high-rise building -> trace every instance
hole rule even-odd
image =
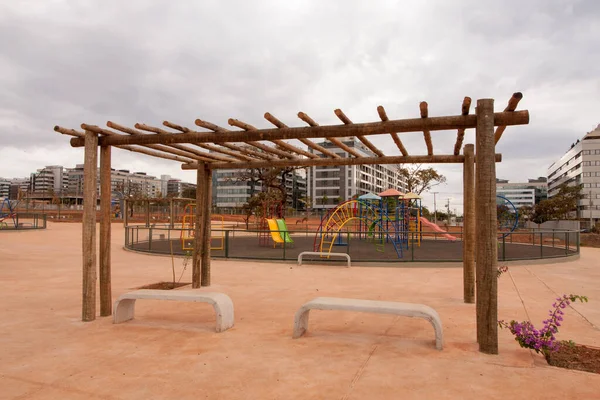
[[[68,184],[68,175],[66,170],[61,165],[52,165],[37,170],[37,172],[31,174],[30,183],[30,193],[45,194],[49,195],[62,193],[66,191]]]
[[[256,183],[249,180],[240,180],[240,170],[215,170],[213,173],[213,205],[219,209],[219,212],[234,212],[238,211],[248,202],[249,198],[261,192],[263,189],[261,182]],[[298,210],[306,208],[306,180],[303,169],[299,169],[285,174],[286,207]],[[274,180],[278,186],[281,185],[282,176]]]
[[[309,168],[308,177],[308,193],[312,208],[333,208],[340,202],[369,192],[378,193],[390,188],[404,192],[408,191],[405,182],[394,166],[387,165],[351,165],[347,166],[318,166]],[[373,152],[352,136],[351,138],[340,138],[345,145],[358,152],[362,157],[377,157]],[[327,140],[318,144],[339,155],[344,158],[351,156],[346,152]],[[315,152],[310,148],[309,152]]]
[[[497,195],[502,196],[512,202],[517,209],[523,206],[533,207],[541,201],[547,198],[548,189],[546,177],[540,177],[536,179],[528,179],[528,182],[510,182],[507,180],[497,179],[496,188]]]
[[[587,133],[582,139],[572,144],[570,149],[548,168],[548,195],[550,198],[558,194],[561,185],[566,184],[571,186],[578,185],[582,185],[582,193],[583,197],[578,203],[578,217],[588,220],[592,218],[593,224],[600,219],[600,125],[598,125],[595,130]]]
[[[11,183],[10,179],[0,178],[0,199],[6,198],[10,198],[9,197]]]

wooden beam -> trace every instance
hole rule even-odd
[[[220,145],[253,157],[258,158],[270,160],[275,160],[270,154],[258,152],[249,148],[245,148],[235,145],[229,143],[225,143],[219,142]],[[229,130],[212,123],[198,119],[196,119],[195,124],[199,126],[214,131],[212,132],[228,133],[233,132]],[[167,122],[165,120],[164,124]],[[241,141],[245,143],[245,141]]]
[[[456,163],[460,164],[464,163],[465,157],[460,155],[456,156],[452,155],[435,155],[431,156],[393,156],[328,159],[323,158],[315,159],[301,159],[297,161],[290,160],[261,161],[245,163],[210,163],[210,169],[238,169],[257,168],[278,167],[295,166],[300,167],[323,166],[360,165],[419,163],[444,164]],[[182,164],[182,169],[186,170],[191,169],[196,169],[198,164],[193,163]],[[495,157],[496,162],[502,162],[502,154],[496,154]]]
[[[386,121],[345,125],[298,127],[262,129],[255,131],[233,132],[191,132],[168,136],[158,135],[128,136],[119,135],[112,137],[103,137],[98,140],[100,145],[136,145],[184,143],[210,143],[241,142],[257,140],[292,139],[301,139],[356,136],[361,135],[367,136],[395,132],[418,132],[426,129],[431,131],[475,128],[478,118],[474,115],[463,116],[461,115]],[[526,125],[529,121],[529,113],[526,109],[521,111],[494,113],[494,121],[499,125]],[[83,147],[84,141],[80,138],[72,138],[70,142],[73,147]]]
[[[375,154],[380,157],[382,157],[385,155],[376,147],[365,137],[360,135],[356,137],[368,148]],[[337,109],[334,111],[336,115],[344,124],[349,125],[353,123],[343,112],[341,109]]]
[[[476,230],[477,243],[476,248],[476,299],[477,321],[477,335],[480,352],[491,354],[498,354],[497,269],[497,217],[496,194],[496,175],[494,159],[494,115],[493,111],[494,103],[493,99],[479,99],[477,103],[476,114],[478,122],[476,132],[476,215],[477,219]]]
[[[334,137],[324,137],[339,148],[345,151],[349,154],[355,157],[361,157],[360,153],[357,152],[353,149],[346,145],[340,140]],[[319,125],[311,118],[307,114],[303,112],[299,112],[298,117],[312,127],[318,127]]]
[[[82,243],[83,271],[82,300],[82,321],[93,321],[96,317],[96,287],[97,273],[96,269],[97,265],[96,258],[96,228],[97,178],[98,137],[93,131],[85,131],[85,137],[83,197]]]
[[[465,129],[458,129],[457,134],[457,139],[454,148],[454,154],[459,156],[462,145],[464,138],[465,133]],[[462,115],[468,115],[470,111],[470,108],[472,99],[469,97],[465,97],[463,101],[461,111],[462,109]]]
[[[523,96],[521,92],[517,92],[512,95],[513,96],[509,99],[507,107],[503,110],[506,112],[514,112],[519,102],[522,98]],[[494,139],[496,144],[497,144],[506,128],[506,125],[500,125],[496,130]]]
[[[394,142],[400,151],[403,156],[407,156],[409,155],[405,147],[396,132],[391,132],[390,134]],[[381,120],[384,122],[389,121],[389,119],[383,106],[379,105],[381,106],[376,107]]]
[[[180,157],[151,150],[141,147],[137,147],[133,145],[116,145],[117,148],[130,151],[148,155],[159,158],[167,159],[180,162],[188,163],[194,161],[193,159]],[[86,135],[82,132],[80,132],[73,129],[64,128],[59,126],[55,126],[54,130],[62,134],[82,138]]]
[[[464,146],[464,152],[465,160],[463,166],[463,227],[464,225],[463,234],[463,295],[465,303],[475,303],[475,244],[476,240],[475,231],[475,224],[476,220],[475,211],[475,164],[474,145],[468,144]]]
[[[266,152],[278,155],[280,157],[292,159],[297,159],[297,157],[290,153],[279,149],[270,147],[255,141],[250,142],[245,142]],[[255,131],[258,129],[253,126],[249,124],[243,122],[236,119],[231,118],[227,121],[231,126],[235,126],[243,129],[247,131]],[[277,142],[284,143],[279,140],[275,140],[272,142]]]
[[[101,217],[100,221],[99,256],[99,275],[100,297],[100,316],[110,316],[112,312],[111,275],[111,194],[112,190],[111,183],[111,146],[100,146],[100,211]]]
[[[202,217],[202,237],[203,243],[201,255],[201,286],[210,286],[211,282],[211,261],[210,257],[211,251],[211,221],[212,199],[212,172],[209,168],[209,164],[205,164],[204,167],[205,170],[204,175],[204,186],[202,192],[204,199],[202,204],[203,208]]]
[[[429,155],[433,155],[433,149],[430,131],[429,129],[424,129],[423,132],[424,138],[427,148],[427,154]],[[426,119],[428,118],[428,106],[427,102],[424,101],[420,103],[420,110],[421,118]]]
[[[235,162],[235,160],[230,157],[224,157],[218,154],[213,154],[202,151],[190,148],[186,146],[178,145],[172,145],[171,147],[191,152],[197,155],[207,159],[211,159],[219,161],[224,161]],[[145,124],[137,123],[133,126],[137,129],[155,133],[160,134],[166,135],[177,134],[163,129],[147,125]],[[195,146],[205,149],[210,150],[217,146],[213,146],[201,144],[196,144]],[[249,158],[235,153],[229,152],[235,158],[244,160],[248,160]],[[216,152],[227,154],[219,150]]]

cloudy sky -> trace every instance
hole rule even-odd
[[[419,101],[428,100],[430,116],[458,114],[464,96],[496,99],[496,110],[502,110],[512,93],[520,90],[525,95],[518,108],[531,111],[530,125],[508,128],[497,148],[505,159],[498,167],[498,176],[515,181],[546,175],[546,168],[574,142],[600,122],[600,0],[457,1],[206,1],[100,1],[2,1],[0,7],[0,177],[22,177],[45,165],[58,164],[69,166],[82,162],[83,151],[69,147],[68,139],[52,130],[54,125],[77,128],[82,122],[103,125],[109,120],[128,125],[141,122],[159,126],[164,119],[189,126],[198,117],[226,127],[229,116],[263,128],[270,125],[261,117],[267,110],[289,125],[302,126],[295,114],[303,110],[321,124],[339,124],[332,110],[339,107],[355,122],[377,121],[376,106],[384,105],[390,118],[417,118]],[[193,182],[193,173],[181,171],[178,164],[116,150],[112,161],[116,168],[171,175]],[[438,166],[448,178],[448,184],[438,187],[438,205],[451,197],[451,208],[461,209],[462,175],[460,166]],[[434,152],[451,154],[456,132],[433,132]],[[422,133],[402,135],[410,154],[426,154]],[[389,154],[398,153],[391,141],[374,139]],[[474,142],[474,131],[467,131],[465,143]]]

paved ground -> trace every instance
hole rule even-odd
[[[236,308],[236,327],[222,334],[214,333],[214,314],[208,305],[140,300],[135,321],[113,326],[109,317],[89,323],[80,322],[81,280],[80,225],[50,223],[47,231],[0,232],[0,399],[138,399],[161,398],[194,399],[462,399],[466,398],[499,399],[509,397],[534,399],[597,398],[600,391],[600,375],[549,367],[541,357],[519,348],[507,331],[500,331],[500,356],[489,356],[476,352],[474,305],[462,304],[462,270],[451,268],[350,268],[315,266],[292,267],[275,263],[220,261],[213,262],[213,288],[231,295]],[[589,295],[591,303],[577,304],[568,310],[560,338],[600,347],[600,249],[582,249],[581,260],[563,264],[511,267],[510,274],[500,277],[499,290],[500,318],[528,318],[539,324],[557,294],[572,293]],[[292,315],[302,303],[317,296],[337,296],[425,303],[437,309],[444,323],[445,350],[435,351],[432,327],[423,320],[340,312],[313,312],[307,337],[291,340]],[[115,298],[128,289],[170,278],[170,259],[122,251],[123,229],[114,223],[113,250],[113,294]]]

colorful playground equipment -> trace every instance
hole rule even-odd
[[[284,245],[283,243],[293,245],[294,243],[289,233],[287,226],[284,219],[266,219],[273,242],[273,249],[279,244]]]
[[[314,251],[323,253],[322,257],[328,257],[333,247],[337,245],[344,245],[343,236],[352,236],[373,242],[376,251],[383,252],[386,244],[391,244],[400,259],[403,255],[403,249],[407,249],[410,243],[414,243],[419,247],[421,242],[421,197],[412,193],[405,194],[393,189],[389,189],[377,195],[370,193],[361,196],[354,200],[349,200],[340,204],[333,209],[323,218],[315,236],[313,244]]]
[[[259,215],[256,216],[258,223],[258,230],[259,246],[263,246],[266,247],[271,245],[275,240],[271,226],[268,221],[270,219],[283,219],[283,203],[280,201],[265,201],[261,210]],[[277,232],[280,229],[276,228]],[[277,243],[284,243],[282,242],[274,242]]]
[[[193,250],[195,231],[196,203],[190,203],[185,206],[182,219],[182,227],[180,236],[181,244],[183,250]],[[223,250],[224,248],[225,233],[224,226],[224,218],[220,215],[211,215],[211,227],[213,224],[213,219],[220,223],[220,230],[216,232],[211,231],[211,250]]]
[[[5,197],[0,205],[0,229],[8,227],[8,220],[13,224],[16,229],[17,225],[16,210],[19,202],[18,200],[10,200]]]
[[[449,234],[438,226],[437,224],[431,222],[427,219],[425,217],[421,216],[421,224],[425,226],[436,232],[438,232],[442,233],[442,236],[453,242],[457,240],[457,238],[456,237]]]

